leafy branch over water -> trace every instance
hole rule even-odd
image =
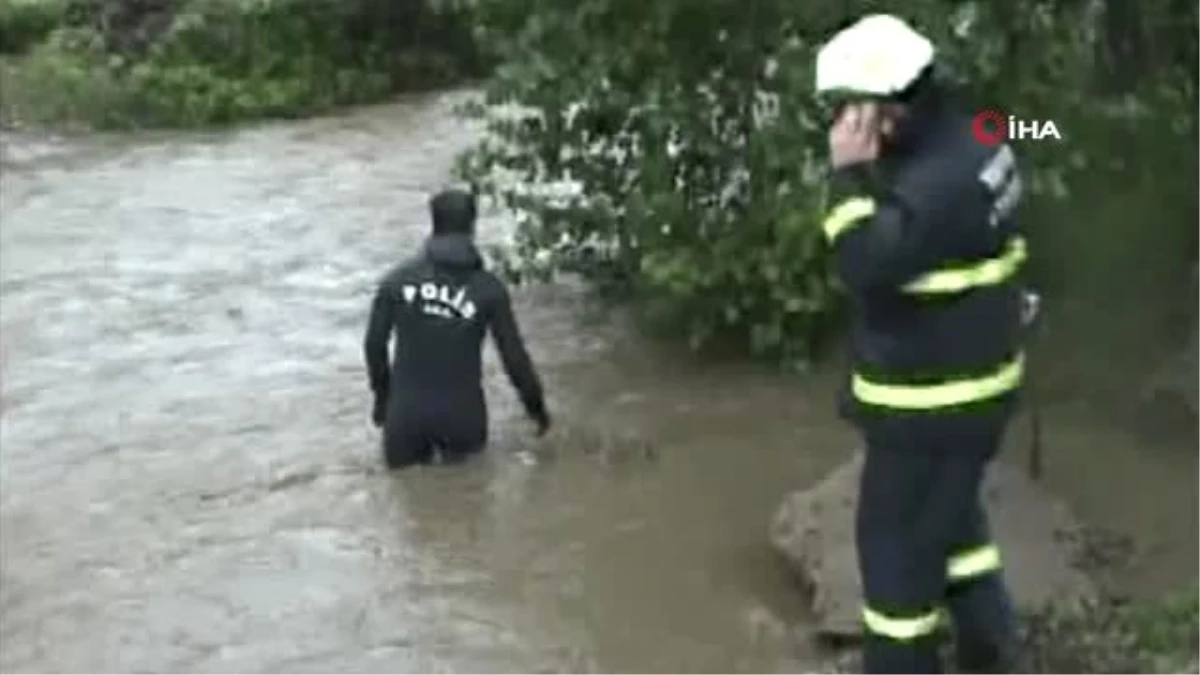
[[[813,359],[839,313],[818,230],[826,114],[810,92],[815,49],[844,20],[881,9],[877,2],[793,2],[782,0],[590,0],[573,4],[548,0],[482,0],[474,7],[477,34],[502,63],[474,115],[488,121],[491,134],[463,163],[463,174],[500,198],[521,217],[511,271],[526,279],[568,270],[635,299],[649,319],[680,334],[695,348],[728,343],[795,365]],[[1147,163],[1176,163],[1166,148],[1180,134],[1196,137],[1194,73],[1165,58],[1141,60],[1139,78],[1111,72],[1109,54],[1128,42],[1105,22],[1126,4],[1117,0],[1088,4],[1024,0],[988,2],[915,1],[906,3],[902,13],[934,38],[967,109],[989,107],[1032,119],[1054,120],[1069,142],[1021,145],[1032,193],[1028,212],[1038,272],[1051,286],[1064,261],[1105,258],[1127,244],[1125,222],[1092,226],[1087,245],[1047,227],[1065,216],[1081,221],[1080,205],[1147,170]],[[1159,251],[1170,251],[1172,274],[1188,267],[1196,245],[1187,229],[1166,225]],[[1194,54],[1195,32],[1179,30],[1171,21],[1144,24],[1181,54]],[[1153,186],[1158,195],[1195,188],[1195,170],[1190,168]],[[1113,137],[1135,133],[1139,166],[1112,152]],[[1141,18],[1166,19],[1172,9],[1163,1],[1142,5]],[[1160,196],[1132,195],[1145,208],[1162,212]],[[1169,223],[1192,221],[1164,213]],[[1096,206],[1099,219],[1113,218]]]
[[[441,86],[480,71],[482,63],[471,38],[469,26],[457,2],[411,0],[0,0],[0,51],[10,54],[0,68],[5,94],[0,110],[7,125],[49,123],[94,127],[199,126],[257,118],[305,115],[340,105],[378,101],[400,91]]]

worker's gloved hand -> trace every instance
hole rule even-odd
[[[1025,289],[1022,294],[1022,302],[1021,315],[1022,325],[1026,327],[1032,326],[1040,318],[1041,310],[1041,298],[1040,294],[1033,290]]]
[[[536,434],[539,438],[544,436],[549,430],[552,424],[549,414],[545,409],[539,409],[530,412],[530,416],[536,426]]]
[[[386,420],[387,406],[387,401],[385,396],[375,396],[372,412],[372,422],[377,428],[381,428],[384,424]]]

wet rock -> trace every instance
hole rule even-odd
[[[1130,536],[1105,528],[1088,526],[1077,531],[1071,539],[1072,550],[1075,556],[1072,562],[1076,568],[1085,572],[1098,582],[1112,581],[1108,577],[1117,572],[1128,570],[1142,552],[1138,550],[1137,542]]]
[[[859,608],[861,593],[854,540],[854,513],[862,458],[861,453],[811,489],[795,492],[785,498],[770,527],[771,544],[791,565],[809,596],[821,636],[834,638],[853,637],[860,633]],[[1081,600],[1094,594],[1092,579],[1074,566],[1081,527],[1068,510],[1017,469],[997,464],[991,468],[984,490],[994,535],[1003,550],[1006,574],[1019,606],[1038,607],[1055,600]]]

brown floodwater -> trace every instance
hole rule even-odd
[[[450,114],[464,92],[414,98],[319,119],[203,134],[100,135],[66,140],[6,135],[0,193],[0,458],[0,670],[179,672],[796,671],[817,668],[798,591],[766,544],[768,518],[786,492],[812,483],[846,457],[857,441],[834,416],[831,374],[784,377],[754,366],[700,363],[639,339],[620,315],[592,304],[571,284],[517,290],[519,320],[546,383],[558,429],[537,444],[489,347],[486,371],[495,440],[486,456],[463,467],[381,472],[359,349],[373,281],[425,236],[427,194],[445,184],[455,155],[477,138],[477,130]],[[1151,446],[1094,418],[1062,415],[1053,430],[1048,482],[1091,520],[1140,537],[1151,554],[1129,583],[1151,589],[1196,579],[1196,449],[1163,440]],[[480,222],[484,241],[503,241],[511,220],[493,209]]]

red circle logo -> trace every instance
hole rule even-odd
[[[1006,117],[998,111],[992,110],[984,110],[975,115],[972,121],[972,130],[975,137],[980,143],[986,146],[996,146],[1007,140],[1008,133]]]

